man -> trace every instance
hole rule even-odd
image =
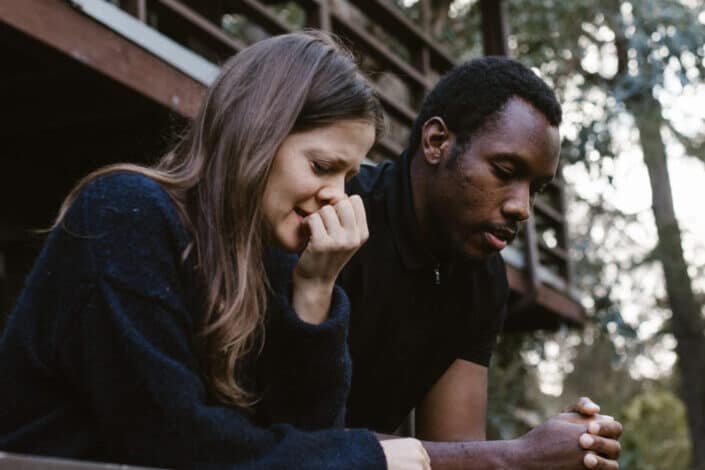
[[[550,88],[531,71],[513,60],[501,58],[483,58],[460,65],[444,76],[424,102],[412,128],[409,145],[398,162],[363,168],[360,175],[349,184],[348,192],[362,195],[366,208],[371,237],[341,274],[340,282],[347,291],[353,306],[350,330],[350,347],[353,360],[353,382],[348,404],[348,424],[391,433],[415,407],[417,437],[423,440],[435,468],[618,468],[620,423],[596,415],[598,407],[588,400],[582,400],[573,408],[586,416],[595,415],[591,420],[576,414],[558,416],[514,441],[485,442],[488,363],[502,325],[508,296],[506,270],[499,252],[516,236],[520,223],[529,217],[535,195],[554,179],[559,161],[561,108]]]

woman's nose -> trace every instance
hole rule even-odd
[[[320,188],[317,194],[317,199],[321,205],[334,205],[338,202],[346,197],[345,188],[345,183],[342,177],[340,181],[330,182]]]

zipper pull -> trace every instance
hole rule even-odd
[[[440,269],[440,264],[438,264],[434,269],[435,285],[439,285],[441,284]]]

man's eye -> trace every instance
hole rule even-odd
[[[511,179],[513,175],[513,171],[512,170],[501,165],[493,165],[494,172],[496,176],[502,180],[507,180]]]

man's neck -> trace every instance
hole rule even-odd
[[[427,225],[427,201],[425,175],[424,163],[421,156],[417,154],[410,156],[410,187],[414,212],[419,229],[421,230],[422,238],[426,241],[428,232]]]
[[[441,238],[444,231],[439,223],[436,222],[433,213],[432,206],[429,201],[428,186],[427,182],[432,175],[429,175],[422,156],[417,153],[410,158],[410,186],[413,206],[417,224],[421,233],[421,237],[428,251],[440,261],[445,260],[452,257],[452,250],[448,250],[453,244]]]

